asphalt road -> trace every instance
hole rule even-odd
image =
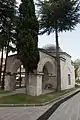
[[[51,103],[50,105],[35,107],[0,107],[0,120],[35,120],[41,115],[48,109],[53,105]]]
[[[78,93],[78,94],[68,100],[59,106],[56,111],[52,114],[48,120],[80,120],[80,93]]]

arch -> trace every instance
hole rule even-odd
[[[11,66],[9,70],[10,70],[11,73],[16,73],[17,70],[20,66],[22,64],[20,60],[19,59],[15,59]]]
[[[45,89],[50,90],[52,90],[56,88],[57,84],[55,70],[56,72],[55,66],[52,65],[55,65],[48,61],[44,64],[43,68],[43,72],[44,74],[42,78],[42,91],[47,90]]]
[[[46,58],[43,58],[39,61],[37,71],[39,72],[43,72],[43,68],[46,63],[51,63],[51,64],[53,67],[55,71],[52,73],[53,75],[53,73],[56,74],[56,63],[55,59],[52,59],[48,57],[44,57]]]
[[[48,71],[48,75],[49,73],[52,74],[53,74],[54,70],[53,71],[54,67],[53,65],[55,64],[52,64],[52,63],[48,61],[48,62],[45,63],[43,68],[46,67]]]
[[[10,69],[12,76],[11,75],[10,79],[11,77],[10,84],[13,84],[11,86],[14,91],[16,87],[16,74],[14,74],[18,72],[17,71],[21,64],[22,64],[20,60],[19,59],[15,59]]]
[[[7,67],[6,72],[10,72],[12,74],[10,75],[6,75],[5,80],[5,89],[7,90],[11,90],[11,91],[15,90],[16,84],[16,74],[13,74],[17,72],[17,70],[20,66],[22,64],[20,60],[18,58],[17,60],[17,55],[11,55],[13,56],[9,56],[7,62]]]
[[[48,74],[48,68],[47,70],[46,66],[43,67],[43,72],[44,74],[42,78],[42,90],[46,89],[45,88],[46,83],[48,80],[49,79]]]

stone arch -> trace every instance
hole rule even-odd
[[[12,56],[8,56],[7,63],[6,71],[9,72],[13,73],[14,72],[16,71],[21,64],[21,62],[18,58],[17,60],[17,55],[10,55]]]
[[[48,84],[52,86],[53,89],[56,89],[57,85],[56,76],[56,62],[55,58],[53,58],[49,56],[45,57],[46,58],[42,57],[42,58],[39,62],[37,70],[39,73],[43,73],[42,80],[42,91],[44,91],[47,87]]]
[[[43,72],[44,74],[42,78],[42,89],[43,91],[47,89],[50,90],[56,89],[57,85],[56,76],[56,69],[54,65],[53,63],[52,65],[52,63],[48,61],[48,62],[45,63],[43,67]]]
[[[6,72],[9,72],[10,74],[11,75],[6,75],[5,80],[5,90],[10,90],[11,91],[15,90],[16,82],[16,74],[14,74],[18,71],[17,70],[20,66],[22,64],[20,60],[18,58],[17,60],[17,55],[11,55],[13,56],[9,56],[7,62],[7,67]]]
[[[44,66],[47,62],[51,63],[54,68],[55,71],[54,72],[56,75],[56,62],[54,58],[52,59],[48,57],[44,57],[46,58],[41,59],[39,63],[38,62],[38,66],[37,71],[39,72],[43,72],[43,68]]]
[[[22,64],[20,60],[16,59],[13,63],[10,69],[12,75],[10,80],[10,84],[12,84],[11,87],[12,90],[15,90],[16,84],[16,75],[17,71],[21,64]]]
[[[16,73],[17,70],[20,66],[22,64],[20,60],[19,59],[15,59],[10,68],[10,72],[12,73]]]

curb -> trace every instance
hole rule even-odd
[[[51,108],[50,108],[45,112],[37,119],[35,120],[47,120],[54,112],[61,104],[69,99],[75,95],[80,92],[80,89],[75,92],[71,94],[66,97],[62,98],[53,104]]]
[[[44,103],[38,104],[0,104],[0,107],[34,107],[41,106],[45,106],[53,102],[55,102],[52,104],[55,104],[59,102],[64,99],[66,99],[65,102],[67,99],[68,97],[68,100],[70,96],[70,98],[80,92],[80,88],[79,90],[73,91],[71,92],[58,97],[50,101]],[[46,119],[45,118],[45,120],[46,120]]]

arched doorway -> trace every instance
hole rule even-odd
[[[16,86],[16,80],[17,76],[15,75],[19,74],[20,70],[19,72],[19,69],[22,64],[20,60],[18,58],[17,60],[17,55],[12,56],[8,57],[7,63],[7,67],[6,72],[11,74],[6,74],[5,81],[5,90],[11,90],[11,91],[15,90]],[[25,75],[25,71],[23,71],[24,73]]]
[[[42,91],[45,92],[50,91],[48,92],[53,91],[56,89],[57,82],[56,80],[56,76],[55,72],[56,74],[55,66],[53,66],[53,64],[49,62],[46,62],[43,67],[43,74],[44,74],[42,78]]]
[[[44,90],[46,86],[46,82],[47,82],[49,78],[48,75],[48,71],[45,65],[43,68],[43,72],[44,74],[42,80],[42,90]]]
[[[20,88],[25,86],[25,67],[24,69],[23,65],[20,65],[16,72],[16,88]]]

